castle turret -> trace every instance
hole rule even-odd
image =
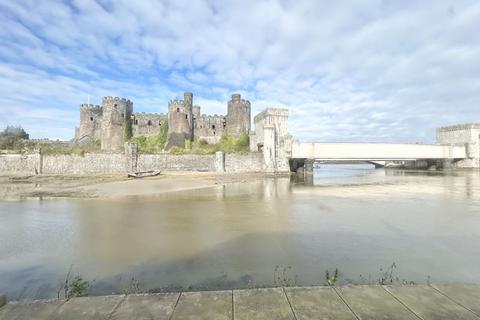
[[[101,135],[102,115],[102,109],[99,105],[87,104],[80,104],[80,125],[76,134],[75,140],[81,143],[85,143],[89,144],[100,140]]]
[[[128,130],[131,130],[131,119],[133,108],[133,104],[131,101],[124,98],[112,97],[104,97],[102,103],[103,108],[101,144],[101,149],[110,151],[121,150],[124,146],[125,136]]]
[[[201,107],[199,106],[193,106],[192,112],[193,116],[194,119],[198,119],[201,115]]]
[[[248,134],[250,130],[251,114],[251,106],[249,101],[242,99],[240,94],[233,94],[231,99],[228,103],[228,109],[226,119],[226,130],[228,134],[234,136],[238,136],[244,133]]]
[[[184,100],[173,100],[169,102],[168,107],[169,110],[168,115],[168,124],[169,122],[168,135],[166,149],[176,146],[184,148],[185,146],[185,140],[193,140],[193,94],[187,91],[184,95]]]

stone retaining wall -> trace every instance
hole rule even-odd
[[[142,154],[138,156],[137,165],[137,171],[161,170],[184,171],[215,171],[214,163],[215,155],[196,155],[188,154],[182,155],[160,154],[144,155]]]
[[[40,154],[25,154],[27,155],[19,154],[0,154],[0,175],[5,174],[35,174],[40,173]]]
[[[83,156],[77,155],[43,155],[43,168],[42,173],[47,174],[91,174],[93,173],[108,174],[126,173],[126,159],[124,154],[98,154],[90,153]]]
[[[260,153],[252,153],[247,155],[229,154],[225,154],[225,172],[263,172],[263,155]]]
[[[45,174],[123,174],[127,172],[127,158],[125,154],[121,153],[107,154],[109,153],[90,153],[83,156],[77,155],[52,155],[28,154],[24,155],[18,154],[14,154],[0,155],[0,175],[8,175],[12,174],[29,175],[42,173]],[[215,155],[199,155],[187,154],[183,155],[161,154],[139,154],[136,160],[136,171],[162,170],[177,171],[201,171],[216,172]],[[225,172],[261,172],[263,167],[261,154],[238,155],[234,154],[227,154],[225,157]]]

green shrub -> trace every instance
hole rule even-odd
[[[242,133],[240,137],[238,138],[233,137],[228,135],[223,135],[219,143],[219,150],[224,152],[227,153],[248,153],[249,151],[249,137],[246,133]]]
[[[69,287],[68,294],[68,298],[76,297],[77,296],[81,296],[85,294],[89,286],[90,285],[88,281],[84,280],[81,276],[76,276],[72,281]]]
[[[168,130],[168,124],[166,123],[160,127],[159,133],[153,136],[145,137],[147,136],[138,136],[134,137],[129,140],[130,141],[137,143],[138,147],[138,151],[141,153],[157,153],[163,151],[167,140]]]
[[[178,155],[185,154],[185,150],[186,149],[182,148],[175,146],[174,146],[170,149],[170,153],[176,155]]]
[[[127,123],[124,129],[124,139],[125,141],[129,141],[132,137],[133,133],[132,132],[132,123],[131,121],[127,121]]]
[[[226,153],[240,153],[244,154],[249,152],[249,138],[248,134],[244,133],[238,138],[228,135],[223,135],[220,140],[218,144],[210,144],[204,139],[200,139],[192,142],[188,140],[185,141],[185,149],[177,147],[173,147],[170,151],[170,153],[175,154],[182,154],[186,153],[199,154],[213,154],[218,151],[222,151]]]
[[[185,149],[189,150],[192,149],[192,141],[188,139],[185,139]]]

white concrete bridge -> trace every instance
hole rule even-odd
[[[294,140],[288,131],[288,109],[268,108],[254,118],[255,130],[250,136],[250,147],[252,151],[263,150],[265,168],[267,172],[288,172],[296,169],[296,165],[309,164],[307,170],[312,169],[314,160],[337,161],[363,161],[377,164],[382,162],[395,161],[422,161],[426,163],[454,163],[458,167],[467,167],[476,168],[480,167],[480,124],[467,124],[441,128],[437,129],[437,144],[374,143],[340,143],[318,142],[302,142]],[[292,161],[297,163],[292,167]]]
[[[466,157],[466,151],[464,146],[451,146],[439,145],[417,144],[379,143],[335,143],[315,142],[311,143],[307,142],[292,142],[291,158],[301,158],[323,160],[366,161],[412,160],[425,159],[462,159]]]

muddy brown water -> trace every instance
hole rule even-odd
[[[141,197],[118,200],[85,200],[67,199],[10,201],[0,202],[0,292],[6,293],[9,299],[56,297],[70,267],[72,276],[79,275],[90,282],[89,294],[121,293],[128,288],[132,278],[138,280],[141,291],[166,291],[243,288],[278,285],[316,285],[325,283],[325,270],[340,269],[339,283],[375,283],[382,278],[402,282],[480,282],[480,171],[432,172],[373,169],[364,165],[325,165],[315,170],[315,182],[313,186],[283,178],[224,185],[213,188],[166,194],[154,197]]]

